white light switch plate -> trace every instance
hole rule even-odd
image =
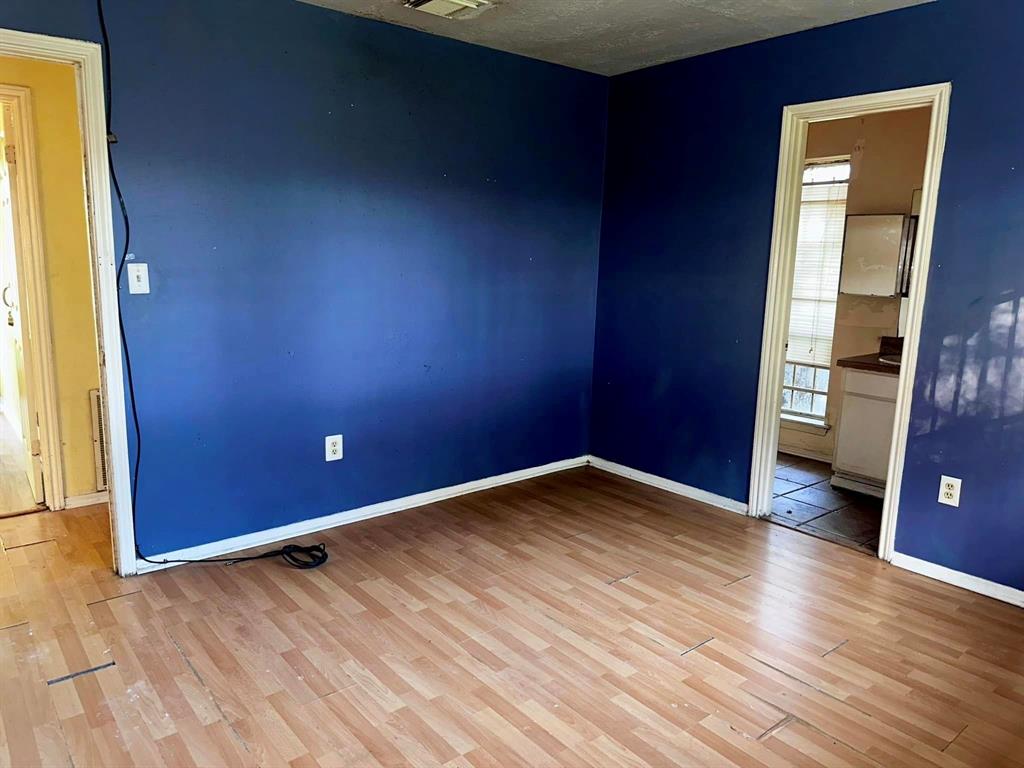
[[[343,435],[333,435],[325,437],[325,460],[329,462],[343,459]]]
[[[961,479],[943,475],[940,480],[940,487],[938,499],[939,503],[955,507],[959,507],[961,484]]]
[[[134,294],[150,294],[150,287],[148,269],[148,264],[144,263],[128,263],[127,268],[129,293]]]

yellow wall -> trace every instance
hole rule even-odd
[[[66,492],[71,496],[96,491],[88,391],[99,386],[96,333],[85,200],[84,174],[75,71],[68,65],[0,56],[0,83],[31,88],[35,123],[35,138],[42,204],[43,231],[59,405]]]
[[[914,190],[922,187],[930,120],[930,107],[811,124],[808,130],[806,158],[810,159],[849,154],[853,156],[853,175],[848,189],[847,214],[910,214]],[[880,336],[897,334],[900,304],[899,298],[856,296],[842,293],[838,295],[833,343],[833,371],[830,382],[826,421],[833,426],[837,423],[841,406],[840,378],[836,373],[834,363],[836,359],[879,351]],[[834,450],[834,430],[822,434],[788,425],[784,420],[780,432],[780,449],[815,454],[830,461]]]

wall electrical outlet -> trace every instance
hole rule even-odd
[[[343,435],[332,435],[325,438],[325,460],[328,462],[341,460],[343,457]]]
[[[343,457],[343,436],[339,434],[325,437],[325,458],[328,462],[341,460]]]
[[[943,475],[940,480],[940,486],[938,498],[939,503],[955,507],[959,507],[961,487],[961,479]]]

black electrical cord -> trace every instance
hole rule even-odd
[[[119,204],[124,230],[124,243],[116,270],[118,312],[121,339],[133,426],[136,438],[135,460],[132,474],[131,509],[133,528],[137,528],[137,498],[142,449],[142,440],[129,347],[124,322],[124,315],[121,304],[121,279],[129,254],[131,235],[130,219],[125,200],[120,187],[110,146],[118,141],[112,130],[112,77],[110,41],[104,13],[103,0],[97,0],[97,11],[103,46],[105,78],[104,82],[108,164],[111,181]],[[328,556],[325,543],[305,546],[291,544],[258,555],[229,558],[154,560],[141,554],[136,538],[135,549],[137,557],[146,562],[161,565],[191,563],[226,563],[231,564],[280,556],[291,566],[302,569],[316,568],[327,562]]]

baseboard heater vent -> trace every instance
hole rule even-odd
[[[100,389],[94,389],[89,391],[91,408],[96,487],[97,491],[104,491],[108,489],[106,445],[106,427]]]

